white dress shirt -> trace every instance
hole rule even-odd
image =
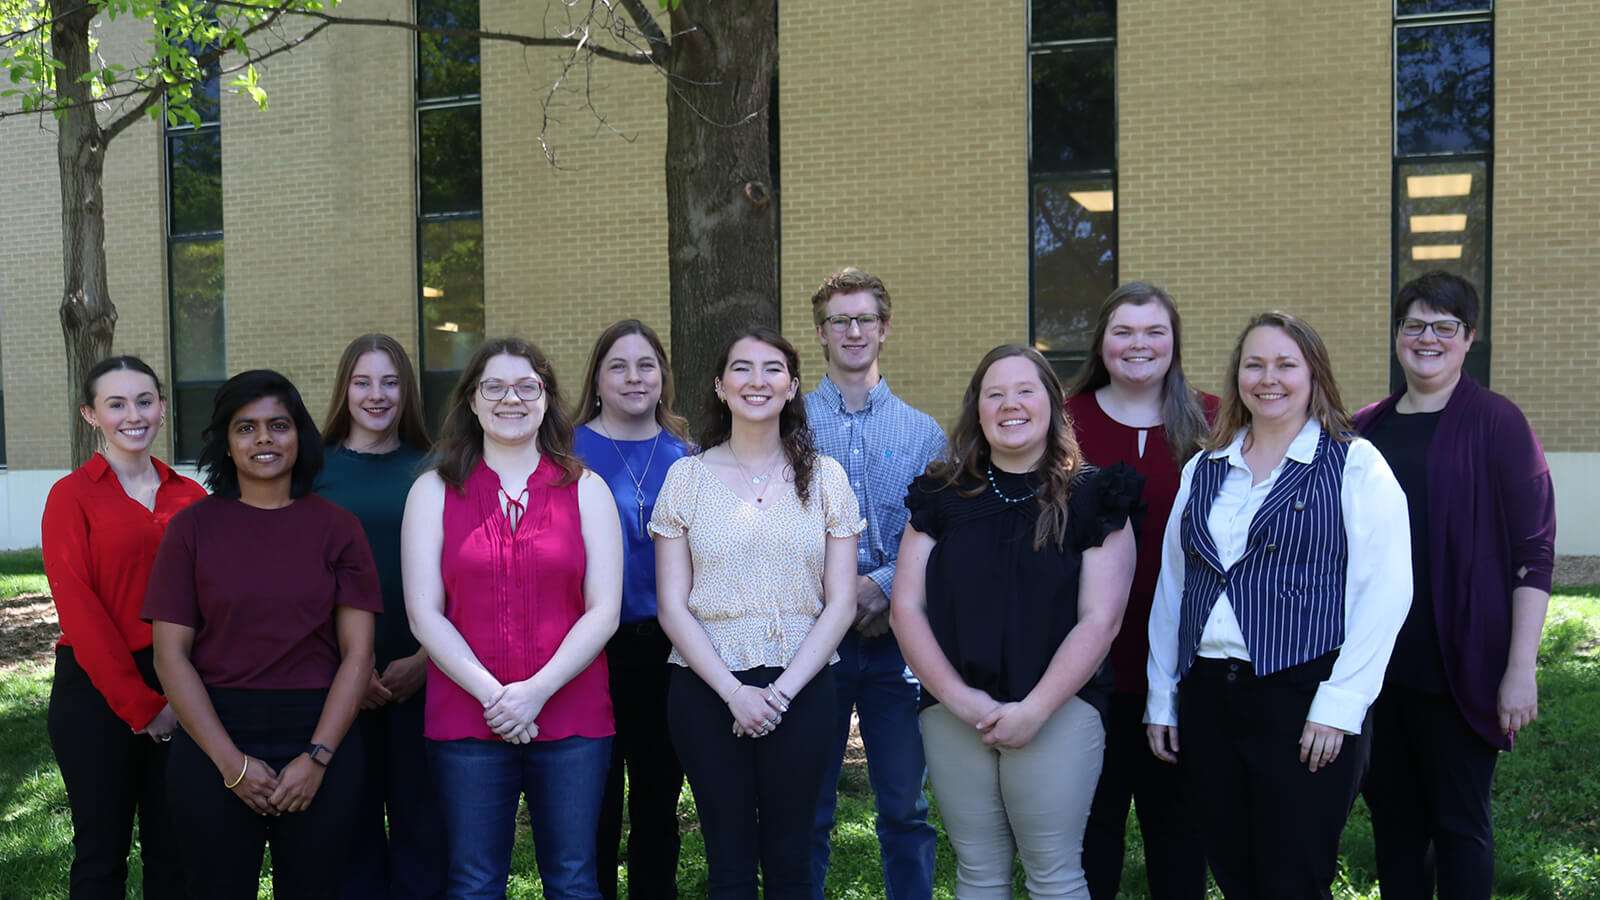
[[[1406,498],[1381,454],[1369,441],[1358,438],[1351,442],[1341,484],[1341,511],[1348,548],[1344,608],[1345,639],[1328,679],[1320,684],[1306,717],[1310,721],[1358,734],[1368,708],[1379,693],[1391,651],[1411,603],[1412,589],[1409,521]],[[1250,524],[1283,470],[1283,461],[1260,484],[1252,484],[1253,474],[1244,460],[1242,448],[1247,427],[1225,449],[1197,454],[1183,468],[1180,486],[1164,532],[1161,569],[1149,622],[1150,655],[1147,666],[1149,685],[1145,723],[1177,726],[1178,636],[1186,560],[1181,540],[1181,523],[1199,459],[1226,458],[1229,468],[1206,521],[1224,569],[1231,568],[1246,550]],[[1203,630],[1197,652],[1200,657],[1250,660],[1249,649],[1225,591],[1217,600]],[[1292,441],[1284,457],[1302,463],[1312,463],[1323,428],[1311,418]]]

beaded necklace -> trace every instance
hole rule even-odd
[[[1000,490],[996,482],[992,463],[986,468],[987,479],[992,489],[997,497],[1007,504],[1014,504],[1022,502],[1031,498],[1036,494],[1037,488],[1030,489],[1027,494],[1015,498],[1008,496]]]

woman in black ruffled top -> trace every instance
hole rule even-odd
[[[958,864],[957,898],[1010,897],[1013,856],[1020,853],[1031,897],[1088,897],[1080,860],[1082,838],[1102,759],[1104,732],[1101,716],[1112,682],[1105,658],[1121,622],[1135,565],[1134,537],[1143,478],[1120,464],[1101,471],[1083,462],[1064,411],[1060,384],[1042,355],[1023,345],[1004,345],[987,354],[972,377],[952,436],[949,457],[913,483],[906,501],[912,515],[902,542],[891,607],[892,626],[906,658],[923,685],[922,733],[933,787]]]

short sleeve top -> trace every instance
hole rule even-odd
[[[1035,500],[1007,501],[1028,496],[1038,482],[1035,475],[993,472],[998,493],[988,486],[970,498],[940,479],[924,474],[913,483],[907,497],[911,526],[936,539],[926,569],[926,605],[929,622],[939,646],[965,682],[1002,702],[1020,701],[1036,686],[1064,639],[1078,621],[1078,591],[1083,551],[1102,545],[1106,537],[1141,516],[1142,477],[1121,463],[1103,470],[1087,465],[1072,480],[1066,539],[1059,548],[1051,540],[1037,550],[1033,545],[1039,506]],[[1103,711],[1113,682],[1104,662],[1078,695]],[[923,689],[923,707],[939,702]]]
[[[768,508],[758,508],[733,493],[696,454],[674,462],[658,497],[650,525],[651,532],[669,538],[687,537],[694,574],[687,607],[705,629],[725,665],[734,672],[762,666],[785,667],[815,623],[824,605],[822,578],[827,537],[857,537],[864,527],[855,496],[841,466],[829,456],[816,457],[809,502],[802,503],[790,482]],[[687,665],[675,647],[668,662]]]
[[[314,493],[277,509],[259,509],[236,499],[210,495],[174,516],[157,552],[141,617],[195,628],[190,660],[207,687],[275,690],[328,689],[341,662],[335,624],[335,606],[346,606],[377,613],[383,610],[380,583],[367,540],[355,515]]]

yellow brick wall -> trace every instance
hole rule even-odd
[[[1218,392],[1236,335],[1251,315],[1278,307],[1309,320],[1328,344],[1345,402],[1353,409],[1386,393],[1388,366],[1387,313],[1390,292],[1391,40],[1390,0],[1353,0],[1337,3],[1160,0],[1119,4],[1118,45],[1120,278],[1154,281],[1172,292],[1184,317],[1186,372],[1198,387]]]
[[[1388,369],[1391,5],[1385,0],[1307,6],[1282,0],[1121,3],[1118,34],[1120,277],[1164,283],[1185,310],[1187,368],[1197,385],[1216,391],[1233,337],[1250,313],[1278,306],[1306,316],[1328,340],[1347,403],[1353,408],[1384,393]],[[902,0],[871,4],[814,0],[781,5],[782,114],[781,285],[786,333],[802,348],[808,388],[825,369],[810,326],[809,293],[826,272],[853,263],[884,277],[898,303],[883,368],[902,397],[948,424],[976,359],[993,344],[1028,338],[1025,0],[980,0],[948,8]],[[338,351],[359,331],[386,330],[416,348],[412,38],[400,31],[336,29],[268,65],[269,112],[229,95],[223,111],[228,367],[277,366],[294,378],[320,419]],[[563,163],[552,169],[538,144],[543,102],[563,51],[485,44],[483,57],[487,330],[529,336],[553,355],[566,393],[575,396],[592,336],[616,317],[639,316],[669,335],[663,155],[666,87],[653,71],[602,61],[575,71],[555,101],[548,139]],[[1493,274],[1495,386],[1523,404],[1550,450],[1600,450],[1592,288],[1600,279],[1590,224],[1600,177],[1593,150],[1600,127],[1600,66],[1583,51],[1600,37],[1600,22],[1572,4],[1533,0],[1498,12]],[[59,324],[59,202],[49,121],[1,119],[0,317],[10,466],[20,469],[65,465],[65,388]],[[116,346],[168,371],[161,145],[158,128],[142,121],[110,147],[106,191],[112,294],[121,312]],[[484,0],[484,28],[529,31],[544,25],[543,5]],[[408,0],[346,0],[345,14],[405,18]],[[107,28],[107,48],[138,37]]]
[[[1548,1],[1499,5],[1496,17],[1496,109],[1492,257],[1493,331],[1492,382],[1524,410],[1547,451],[1600,452],[1600,300],[1600,242],[1595,239],[1600,193],[1600,55],[1600,17],[1591,3]]]
[[[605,326],[621,318],[640,318],[670,342],[666,204],[664,170],[666,89],[662,77],[649,67],[600,59],[573,70],[550,102],[551,123],[545,139],[561,165],[553,169],[539,143],[544,103],[568,53],[561,48],[527,48],[486,42],[483,50],[485,253],[486,318],[489,335],[515,334],[536,342],[553,360],[566,401],[576,402],[591,344]],[[553,15],[543,5],[515,0],[483,0],[481,14],[484,29],[535,34]]]
[[[249,98],[224,91],[222,122],[227,369],[275,368],[292,378],[318,422],[326,411],[338,356],[351,338],[368,331],[389,332],[416,353],[416,277],[413,126],[413,37],[400,29],[332,28],[298,51],[268,60],[262,74],[271,105],[260,111]],[[409,19],[409,0],[348,0],[338,8],[343,15]]]
[[[55,119],[50,115],[0,119],[0,212],[0,339],[3,344],[7,462],[12,469],[65,467],[68,460],[68,423],[76,407],[77,388],[67,386],[65,353],[58,312],[63,291],[61,198],[57,162]],[[109,293],[119,315],[113,351],[141,356],[159,372],[165,372],[167,359],[163,183],[159,128],[148,118],[137,121],[109,143],[104,166],[104,199]],[[98,29],[101,57],[111,60],[126,59],[143,47],[141,34],[125,21],[119,27]],[[106,124],[114,117],[102,108],[101,121]]]
[[[804,350],[802,370],[808,390],[826,370],[813,327],[809,298],[826,273],[854,264],[884,279],[895,302],[892,330],[881,367],[899,396],[949,425],[975,364],[995,344],[1027,340],[1028,250],[1025,77],[1025,4],[1019,0],[981,0],[955,5],[935,5],[909,0],[864,4],[841,0],[780,4],[781,112],[781,285],[785,334]]]

